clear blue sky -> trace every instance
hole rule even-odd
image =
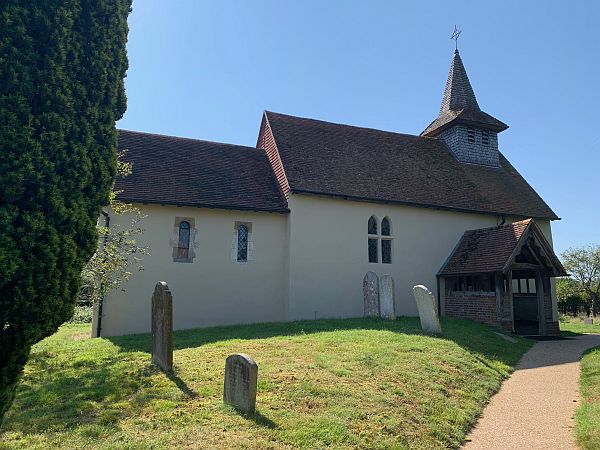
[[[266,109],[283,113],[418,135],[437,115],[453,51],[453,42],[449,38],[455,24],[464,31],[459,41],[459,49],[481,108],[511,126],[499,136],[500,149],[563,220],[553,223],[555,246],[559,253],[571,246],[600,243],[600,118],[600,2],[594,0],[564,1],[508,1],[496,2],[456,1],[335,1],[329,0],[265,1],[135,0],[130,18],[129,53],[130,66],[126,82],[129,109],[117,126],[121,128],[255,146],[262,111]]]

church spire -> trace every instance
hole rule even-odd
[[[478,103],[461,58],[458,49],[455,49],[438,117],[421,133],[422,136],[439,138],[445,141],[452,152],[459,161],[469,163],[495,166],[499,165],[499,157],[497,141],[497,133],[509,128],[506,124],[481,110]]]
[[[479,111],[480,109],[462,61],[458,50],[455,49],[448,77],[440,110],[440,115],[449,110],[456,111],[464,109],[471,109]]]
[[[423,136],[434,137],[440,134],[444,130],[455,124],[460,124],[485,128],[495,132],[499,132],[508,128],[507,125],[490,115],[482,111],[479,106],[458,50],[455,50],[445,88],[444,95],[440,109],[438,118],[433,121],[421,134]]]

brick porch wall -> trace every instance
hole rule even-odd
[[[547,321],[546,323],[546,327],[547,335],[550,336],[556,336],[560,335],[559,322]]]
[[[473,320],[495,326],[499,326],[499,322],[496,311],[496,299],[495,295],[458,295],[454,294],[445,298],[445,310],[446,316],[463,319]]]

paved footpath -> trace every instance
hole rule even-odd
[[[509,449],[577,449],[572,432],[574,412],[579,403],[579,393],[580,357],[586,349],[600,345],[600,335],[581,335],[567,339],[537,342],[522,358],[512,376],[504,382],[500,390],[491,400],[477,424],[468,436],[464,448],[469,450],[478,449],[492,449],[496,450]]]

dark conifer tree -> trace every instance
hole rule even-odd
[[[97,238],[95,225],[102,205],[107,204],[115,173],[116,161],[116,134],[115,121],[122,117],[126,107],[124,80],[127,67],[126,43],[131,0],[1,0],[0,5],[0,423],[14,396],[16,384],[33,344],[55,332],[60,325],[71,317],[79,288],[81,268],[96,250]]]

